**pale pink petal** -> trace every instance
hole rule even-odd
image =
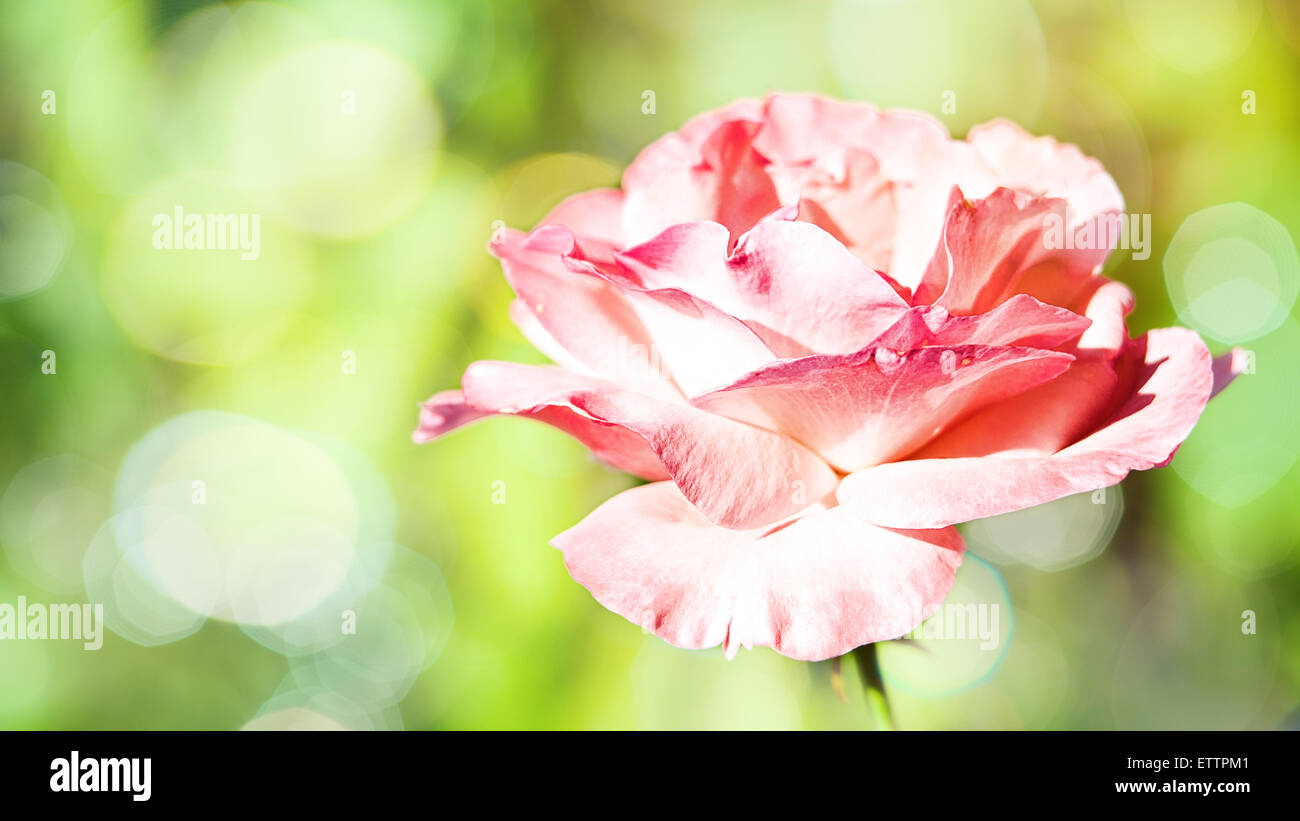
[[[740,376],[775,359],[776,355],[747,325],[704,300],[679,288],[646,288],[641,278],[622,269],[601,264],[586,258],[567,228],[560,226],[544,226],[531,234],[525,243],[527,247],[545,248],[560,255],[566,267],[577,275],[600,278],[614,285],[645,328],[651,341],[649,348],[626,346],[617,352],[617,361],[626,365],[623,371],[605,376],[617,383],[630,386],[645,383],[648,379],[629,372],[633,369],[654,369],[656,374],[671,379],[686,395],[694,395],[729,383]]]
[[[774,162],[769,167],[787,204],[799,196],[812,202],[802,204],[802,217],[828,228],[818,212],[818,205],[835,226],[831,233],[854,244],[850,248],[874,268],[883,271],[908,292],[916,287],[941,238],[951,188],[958,185],[972,197],[983,197],[996,186],[996,177],[970,145],[951,140],[944,125],[926,113],[899,110],[881,111],[870,104],[837,101],[814,95],[772,95],[765,103],[763,128],[755,138],[755,147]],[[840,203],[824,191],[782,187],[782,176],[805,180],[817,180],[817,174],[790,175],[789,168],[815,169],[836,179],[853,178]],[[879,171],[879,179],[852,167],[868,154]],[[891,227],[893,235],[886,240],[878,232]],[[854,190],[865,182],[865,191]],[[852,209],[855,205],[861,209],[855,216]]]
[[[623,177],[628,202],[623,217],[627,235],[631,242],[643,241],[676,223],[709,219],[727,225],[732,242],[764,214],[782,206],[799,205],[801,218],[827,229],[873,268],[884,271],[907,292],[916,286],[940,239],[950,189],[957,184],[976,197],[994,189],[995,176],[971,145],[950,139],[945,127],[927,114],[908,111],[881,111],[865,103],[847,103],[807,94],[774,94],[761,104],[750,99],[694,119],[680,131],[662,138],[642,152]]]
[[[645,368],[630,368],[622,356],[628,350],[649,350],[652,342],[648,332],[616,287],[598,277],[575,273],[566,267],[563,255],[557,248],[531,243],[529,235],[507,229],[494,236],[490,249],[501,261],[505,276],[516,294],[549,337],[586,371],[614,380],[633,380],[623,383],[631,389],[666,397],[679,393],[661,374]]]
[[[642,150],[624,172],[623,181],[623,190],[627,191],[652,182],[664,169],[672,169],[680,165],[693,165],[699,161],[700,146],[724,124],[735,121],[759,122],[762,117],[762,103],[754,99],[741,99],[720,108],[704,112],[691,118],[679,129],[661,137]]]
[[[643,438],[626,429],[594,420],[569,408],[558,406],[540,406],[532,409],[520,410],[513,414],[546,423],[568,434],[583,444],[596,456],[612,466],[651,481],[657,481],[669,478],[658,458]],[[411,436],[416,443],[427,442],[481,419],[494,415],[494,411],[471,406],[460,390],[448,390],[435,395],[421,405],[419,424]]]
[[[558,205],[539,223],[539,227],[546,225],[563,225],[577,237],[584,251],[589,257],[604,261],[612,260],[613,253],[627,245],[622,225],[622,213],[624,205],[624,195],[621,189],[596,189],[568,197]]]
[[[1247,350],[1240,348],[1233,349],[1215,358],[1213,365],[1214,383],[1211,396],[1216,395],[1225,388],[1239,375],[1249,372],[1251,368],[1252,354]]]
[[[763,104],[761,100],[750,98],[741,98],[716,109],[704,112],[690,118],[675,134],[677,138],[690,145],[699,146],[715,133],[719,126],[732,121],[745,120],[757,122],[761,120]],[[643,155],[649,152],[643,151]]]
[[[1081,320],[1086,329],[1071,349],[1077,357],[1064,374],[1047,383],[987,407],[937,437],[909,458],[918,459],[981,456],[993,454],[1048,455],[1070,444],[1095,428],[1105,414],[1112,410],[1118,379],[1112,362],[1128,342],[1124,319],[1133,306],[1133,294],[1123,284],[1096,277],[1087,294],[1079,299],[1087,316],[1086,320],[1064,309],[1053,309]],[[1038,301],[1019,293],[989,314],[960,318],[971,322],[991,317],[1024,300]],[[1069,340],[1054,341],[1049,337],[1038,343],[1047,348]]]
[[[1003,187],[975,203],[965,199],[956,190],[941,241],[916,292],[916,302],[938,304],[957,314],[984,313],[1015,293],[1028,293],[1051,304],[1066,304],[1059,291],[1064,283],[1072,294],[1082,288],[1106,256],[1108,249],[1066,248],[1052,241],[1050,231],[1064,219],[1064,200],[1035,199]],[[1025,283],[1045,281],[1048,293]]]
[[[1092,320],[1092,324],[1079,340],[1078,347],[1082,350],[1097,350],[1107,353],[1112,358],[1120,353],[1129,340],[1125,320],[1134,307],[1135,299],[1131,290],[1124,284],[1101,277],[1096,277],[1081,301],[1084,305],[1082,310],[1088,318]]]
[[[703,167],[702,145],[725,125],[732,123],[756,123],[761,119],[762,105],[758,100],[743,99],[723,107],[697,115],[676,131],[668,133],[643,149],[623,173],[622,186],[626,196],[621,215],[622,233],[633,244],[651,238],[669,225],[695,219],[717,220],[716,203],[707,189],[716,176]]]
[[[1124,318],[1133,306],[1133,295],[1123,284],[1096,277],[1089,293],[1079,300],[1091,323],[1071,348],[1077,357],[1068,370],[1058,378],[1011,398],[986,407],[944,433],[909,457],[914,459],[943,458],[997,454],[1048,455],[1072,443],[1095,428],[1105,414],[1112,410],[1118,378],[1112,363],[1128,341]],[[962,318],[972,322],[991,316],[1022,300],[1034,299],[1021,293],[988,314]],[[1046,348],[1065,342],[1052,343],[1049,338],[1041,343]],[[1056,309],[1070,316],[1078,316],[1063,309]]]
[[[434,395],[420,405],[418,427],[412,434],[412,439],[417,443],[424,443],[492,414],[472,407],[465,400],[461,390],[445,390]]]
[[[1075,145],[1060,143],[1050,137],[1035,137],[1010,121],[999,119],[973,127],[965,138],[997,176],[999,184],[1041,197],[1061,198],[1070,202],[1071,224],[1103,214],[1118,214],[1124,212],[1124,200],[1115,182],[1098,161],[1087,156]]]
[[[928,153],[918,160],[919,174],[906,185],[894,187],[897,229],[887,273],[903,286],[915,291],[919,286],[929,263],[940,247],[951,205],[954,187],[972,198],[983,198],[996,188],[994,176],[971,147],[962,141],[949,141],[941,151]]]
[[[682,492],[715,523],[734,528],[758,527],[787,517],[833,490],[837,477],[821,458],[791,438],[702,411],[680,402],[666,401],[624,390],[611,383],[574,374],[556,368],[484,361],[472,364],[462,379],[466,400],[477,409],[501,413],[535,414],[548,407],[566,408],[597,423],[626,429],[644,440]]]
[[[962,316],[952,315],[942,306],[922,305],[908,309],[897,322],[870,343],[874,347],[884,347],[896,350],[908,350],[927,345],[963,345],[1004,346],[1011,345],[1039,348],[1052,348],[1079,337],[1088,329],[1092,321],[1067,309],[1045,304],[1028,295],[1020,294],[1002,303],[988,313]]]
[[[923,112],[900,110],[882,111],[867,103],[839,101],[816,95],[796,94],[773,94],[765,101],[763,130],[755,140],[756,147],[766,156],[785,164],[811,163],[833,173],[842,170],[847,152],[852,149],[868,152],[879,162],[884,175],[891,180],[912,181],[929,173],[936,161],[941,161],[951,142],[946,126]]]
[[[753,137],[760,125],[750,120],[733,120],[722,123],[699,146],[689,149],[695,156],[638,159],[624,176],[626,199],[623,220],[629,240],[634,243],[649,239],[672,225],[691,220],[713,220],[727,227],[733,240],[756,223],[760,218],[781,206],[775,186],[765,170],[767,162],[752,146]]]
[[[1065,306],[1079,311],[1109,280],[1100,275],[1102,264],[1119,239],[1118,215],[1100,215],[1084,221],[1069,229],[1070,239],[1066,239],[1067,233],[1061,226],[1064,218],[1057,207],[1043,237],[1043,244],[1052,251],[1045,260],[1040,260],[1019,274],[1009,292],[1029,294],[1047,303]],[[1115,299],[1119,291],[1113,288],[1107,299]]]
[[[772,430],[781,431],[813,448],[840,471],[848,472],[906,455],[964,416],[980,408],[1026,390],[1062,373],[1073,358],[1067,354],[1029,348],[968,346],[948,347],[932,346],[899,353],[881,347],[845,356],[822,355],[777,362],[749,375],[727,387],[691,400],[698,407]]]
[[[897,230],[897,207],[894,195],[895,185],[881,174],[877,163],[871,155],[857,151],[849,153],[843,178],[835,178],[823,173],[803,176],[798,185],[799,219],[816,225],[837,239],[869,267],[875,270],[886,270],[889,266]]]
[[[913,459],[981,456],[996,453],[1049,454],[1071,443],[1094,428],[1103,413],[1110,411],[1118,378],[1111,364],[1114,354],[1108,349],[1102,352],[1092,349],[1110,344],[1108,334],[1092,335],[1091,319],[1047,304],[1020,293],[986,314],[952,317],[940,306],[919,306],[872,344],[904,350],[921,345],[965,344],[1008,345],[1053,348],[1074,340],[1076,345],[1064,347],[1077,355],[1065,372],[1049,381],[975,411],[906,457]],[[1119,333],[1124,333],[1119,293],[1109,291],[1116,299],[1097,299],[1091,303],[1107,328],[1118,313]],[[1091,347],[1083,342],[1091,337]]]
[[[694,396],[727,384],[744,374],[778,358],[755,332],[742,322],[705,301],[680,289],[667,288],[652,290],[626,290],[626,297],[655,341],[651,354],[653,366],[663,368],[685,395]]]
[[[508,314],[525,338],[539,351],[558,365],[579,373],[592,374],[593,371],[561,345],[549,332],[523,300],[516,298],[508,305]]]
[[[940,251],[944,227],[951,208],[951,199],[956,188],[951,174],[938,172],[910,185],[896,187],[893,192],[898,213],[896,234],[887,274],[914,292],[923,292],[925,274],[936,254]],[[913,297],[913,305],[923,301]]]
[[[670,482],[636,487],[609,500],[580,523],[554,539],[573,578],[589,590],[602,605],[677,646],[698,650],[723,644],[729,657],[742,647],[768,646],[794,659],[819,660],[835,657],[865,643],[896,638],[910,631],[937,610],[951,588],[965,547],[955,529],[903,531],[873,527],[837,508],[813,510],[782,529],[737,531],[718,529],[689,504]]]
[[[1211,356],[1196,333],[1182,328],[1157,329],[1130,343],[1117,362],[1125,387],[1118,409],[1098,431],[1054,454],[1019,457],[1013,455],[904,461],[869,468],[846,477],[836,494],[840,502],[868,521],[890,527],[938,527],[1029,507],[1068,495],[1114,485],[1131,471],[1163,466],[1189,434],[1210,396],[1214,380]]]
[[[1079,351],[1076,358],[1060,376],[1019,394],[981,409],[908,456],[914,460],[995,455],[1049,455],[1074,442],[1094,429],[1106,414],[1112,410],[1118,379],[1109,357],[1096,351]]]
[[[733,253],[727,254],[728,235],[725,228],[715,223],[697,222],[674,226],[654,239],[617,255],[619,265],[646,288],[680,288],[705,300],[748,325],[780,356],[798,356],[811,352],[848,353],[859,349],[896,320],[908,306],[889,284],[824,231],[808,223],[774,219],[763,221],[741,238]]]

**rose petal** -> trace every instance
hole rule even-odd
[[[1078,337],[1088,329],[1093,321],[1067,309],[1045,304],[1026,294],[1018,294],[984,315],[953,316],[942,306],[922,305],[908,309],[897,322],[870,343],[874,347],[884,347],[896,350],[909,350],[926,345],[970,345],[999,346],[1014,345],[1039,348],[1053,348]]]
[[[579,373],[590,374],[594,372],[561,345],[549,332],[523,300],[516,298],[509,303],[508,310],[509,316],[524,337],[539,351],[558,365]]]
[[[788,435],[813,448],[840,471],[848,472],[906,455],[967,414],[1058,376],[1072,360],[1071,355],[1031,348],[960,346],[956,347],[926,347],[900,353],[881,348],[867,349],[848,356],[814,356],[771,364],[722,389],[691,400],[698,407]]]
[[[891,180],[912,181],[929,173],[936,161],[941,161],[952,143],[945,125],[924,112],[901,110],[883,111],[867,103],[839,101],[817,95],[797,94],[772,94],[763,106],[763,129],[755,140],[756,147],[766,156],[787,165],[811,163],[833,173],[843,170],[847,152],[854,150],[867,152],[879,162],[884,175]]]
[[[506,228],[493,238],[490,249],[500,260],[508,282],[549,337],[585,370],[612,380],[631,379],[625,385],[631,389],[666,397],[680,393],[661,374],[646,368],[629,368],[619,353],[638,349],[649,350],[652,344],[649,333],[616,287],[598,277],[577,274],[566,268],[560,249],[530,242],[533,237]]]
[[[1228,386],[1237,376],[1251,371],[1252,355],[1250,351],[1240,348],[1233,348],[1232,350],[1215,358],[1213,365],[1214,382],[1211,395],[1213,397]]]
[[[1041,197],[1068,199],[1073,224],[1106,213],[1119,214],[1124,211],[1124,200],[1115,182],[1098,161],[1087,156],[1075,145],[1060,143],[1050,137],[1035,137],[1010,121],[1000,119],[972,127],[966,139],[997,176],[999,184]]]
[[[412,434],[412,440],[418,444],[425,443],[459,428],[490,415],[471,406],[465,400],[461,390],[447,390],[437,393],[421,404],[417,429]]]
[[[615,251],[625,247],[627,243],[622,226],[622,213],[624,205],[624,193],[619,189],[596,189],[568,197],[558,205],[539,223],[539,227],[546,225],[563,225],[575,234],[587,256],[604,261],[610,261]]]
[[[689,120],[678,130],[664,135],[642,150],[624,172],[622,186],[623,191],[632,191],[650,184],[665,171],[671,171],[682,165],[693,166],[700,162],[700,145],[727,122],[747,120],[754,122],[761,120],[762,103],[752,99],[741,99],[726,106],[699,114]]]
[[[626,297],[654,339],[653,364],[662,366],[686,396],[694,396],[727,384],[739,377],[776,359],[776,355],[748,326],[705,301],[679,289],[663,289],[626,292]]]
[[[950,590],[965,547],[955,529],[903,531],[878,528],[855,519],[838,508],[814,511],[777,530],[721,531],[694,509],[670,482],[637,487],[613,497],[576,526],[554,538],[553,544],[563,551],[568,572],[603,605],[675,645],[696,650],[723,644],[730,658],[740,647],[769,646],[794,659],[820,660],[838,656],[862,644],[902,636],[934,613]]]
[[[563,226],[544,226],[531,234],[525,242],[526,247],[545,248],[560,255],[566,266],[577,275],[603,279],[615,287],[645,328],[653,343],[648,347],[622,346],[615,352],[617,362],[625,364],[625,370],[605,375],[617,384],[636,385],[654,381],[645,376],[627,372],[633,369],[655,369],[656,375],[673,380],[686,395],[694,395],[729,383],[740,376],[775,359],[776,355],[747,325],[699,297],[678,288],[647,288],[639,277],[586,258],[571,232]]]
[[[811,224],[775,219],[762,221],[742,238],[731,255],[727,255],[727,229],[715,223],[695,222],[674,226],[654,239],[617,255],[618,264],[646,288],[679,288],[697,296],[747,324],[779,356],[799,356],[810,352],[845,353],[856,351],[894,322],[907,306],[891,286],[824,231]]]
[[[897,207],[894,194],[895,184],[882,175],[873,156],[853,150],[845,160],[845,174],[839,179],[823,173],[801,175],[797,184],[800,219],[818,226],[837,239],[869,267],[875,270],[884,270],[889,267],[897,228]]]
[[[1112,359],[1122,351],[1128,340],[1128,336],[1125,319],[1135,306],[1135,299],[1131,290],[1124,284],[1101,277],[1095,277],[1095,283],[1091,284],[1083,299],[1085,315],[1092,320],[1092,324],[1079,340],[1078,348],[1082,350],[1096,350],[1104,352]]]
[[[878,207],[864,208],[855,218],[850,211],[853,191],[834,218],[838,231],[831,232],[856,244],[850,249],[909,291],[915,288],[938,245],[948,209],[948,197],[955,184],[974,197],[982,197],[996,186],[995,176],[971,145],[950,139],[946,127],[927,113],[899,110],[882,111],[868,104],[832,100],[815,95],[771,95],[764,106],[764,126],[755,138],[755,147],[773,161],[767,172],[779,178],[786,166],[812,167],[839,179],[853,175],[854,155],[869,155],[878,167],[881,179],[891,184],[887,190],[893,213],[886,222]],[[782,194],[785,202],[800,194],[831,214],[837,209],[823,200],[824,192],[796,192]],[[874,233],[882,224],[895,227],[888,244]],[[875,188],[880,182],[859,172],[856,176]],[[805,214],[817,213],[812,205],[804,204]],[[869,201],[875,206],[883,204],[882,196]]]
[[[1096,428],[1104,414],[1112,410],[1118,379],[1108,357],[1095,351],[1081,351],[1065,372],[1051,380],[1014,396],[986,406],[944,432],[907,458],[914,460],[995,455],[1049,455],[1074,442]]]
[[[916,292],[915,302],[939,304],[956,314],[984,313],[1015,293],[1029,293],[1049,303],[1065,304],[1058,289],[1065,283],[1071,295],[1078,290],[1104,260],[1109,249],[1064,248],[1064,239],[1054,243],[1049,232],[1054,225],[1063,225],[1065,201],[1027,197],[1008,188],[1000,188],[975,203],[963,198],[959,189],[954,190],[941,245],[936,251]],[[1046,281],[1046,292],[1021,283],[1025,280]]]
[[[723,121],[698,145],[680,142],[652,146],[626,171],[623,184],[627,197],[622,221],[631,242],[648,240],[672,225],[692,220],[713,220],[727,227],[732,241],[763,217],[781,205],[774,184],[765,169],[767,162],[752,146],[753,137],[760,127],[759,123],[744,119]]]
[[[624,429],[643,439],[688,499],[715,523],[732,528],[754,528],[791,515],[835,488],[836,476],[820,457],[788,437],[705,412],[685,404],[637,394],[610,383],[550,367],[483,361],[472,364],[462,379],[466,400],[477,409],[499,413],[536,415],[547,407],[565,408],[597,423]]]
[[[1042,456],[991,456],[979,458],[922,459],[876,466],[845,477],[837,493],[839,501],[869,522],[892,527],[937,527],[1026,508],[1068,495],[1114,485],[1131,471],[1163,466],[1190,433],[1209,398],[1214,381],[1210,354],[1196,333],[1182,328],[1157,329],[1128,344],[1117,364],[1128,386],[1121,395],[1119,408],[1098,431],[1054,454]]]
[[[520,410],[514,414],[539,421],[560,429],[586,446],[593,454],[613,467],[652,481],[667,479],[668,475],[657,457],[643,438],[624,428],[596,421],[571,409],[559,406],[540,406],[534,409]],[[473,422],[494,415],[493,411],[470,406],[459,389],[437,393],[421,405],[419,424],[412,437],[416,443],[425,443]]]
[[[1054,309],[1091,324],[1073,346],[1076,359],[1065,373],[1047,383],[983,409],[941,435],[908,458],[917,459],[992,455],[1048,455],[1074,442],[1094,429],[1113,405],[1118,379],[1112,362],[1128,342],[1124,318],[1133,306],[1133,295],[1126,286],[1097,276],[1088,294],[1081,298],[1088,319],[1061,309]],[[1017,295],[989,314],[960,318],[978,323],[1021,300],[1028,300],[1043,305],[1027,295]],[[1049,338],[1043,341],[1045,347],[1056,345]]]

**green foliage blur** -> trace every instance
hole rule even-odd
[[[1300,235],[1300,13],[1286,0],[1216,0],[1195,14],[1177,2],[979,0],[623,3],[615,0],[310,0],[227,4],[180,0],[5,2],[0,27],[0,493],[29,465],[70,455],[87,492],[0,506],[0,601],[84,601],[87,593],[44,585],[23,534],[58,536],[65,576],[108,515],[130,448],[168,420],[198,410],[224,411],[345,443],[375,468],[394,511],[392,540],[439,569],[455,616],[433,661],[376,721],[330,713],[329,699],[306,699],[294,662],[218,614],[189,636],[147,647],[112,633],[97,652],[70,641],[0,641],[0,728],[241,728],[272,706],[307,706],[342,725],[423,728],[872,728],[873,718],[847,659],[839,699],[831,663],[796,663],[761,647],[736,657],[675,649],[604,609],[570,578],[549,539],[635,480],[599,464],[561,433],[526,420],[492,419],[430,446],[410,442],[418,404],[481,357],[543,363],[507,317],[511,293],[484,247],[496,223],[527,229],[568,193],[612,184],[641,147],[705,109],[772,90],[808,91],[930,111],[957,133],[997,115],[1080,146],[1114,174],[1132,213],[1152,215],[1151,258],[1116,252],[1107,269],[1139,296],[1130,331],[1193,322],[1217,354],[1235,343],[1254,352],[1255,369],[1214,401],[1170,468],[1133,475],[1101,498],[1071,499],[1032,516],[971,525],[958,598],[1000,607],[999,649],[974,654],[953,641],[894,643],[880,652],[896,725],[906,728],[1267,728],[1300,726],[1300,519],[1299,341],[1285,241]],[[1164,254],[1188,215],[1234,201],[1256,208],[1289,231],[1273,263],[1255,263],[1266,305],[1235,292],[1237,270],[1180,285],[1211,296],[1184,310],[1172,296]],[[261,214],[258,258],[242,261],[237,250],[157,250],[152,218],[182,204],[189,211]]]

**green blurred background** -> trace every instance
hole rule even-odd
[[[410,443],[418,403],[479,357],[541,362],[507,319],[510,292],[484,247],[495,223],[527,229],[564,195],[612,183],[640,148],[698,111],[771,90],[810,91],[932,111],[956,134],[997,115],[1081,146],[1113,172],[1133,213],[1151,214],[1155,242],[1147,261],[1117,252],[1107,267],[1139,294],[1130,329],[1190,324],[1219,352],[1236,343],[1254,352],[1255,369],[1212,404],[1171,468],[1132,476],[1120,488],[965,527],[970,549],[951,602],[998,607],[997,649],[955,639],[886,645],[880,652],[898,726],[910,728],[1269,728],[1295,725],[1300,685],[1296,387],[1300,382],[1295,235],[1300,226],[1300,9],[1280,0],[1033,2],[978,0],[787,2],[457,2],[307,0],[279,3],[74,0],[4,3],[0,24],[0,603],[102,601],[112,631],[95,653],[72,641],[0,641],[0,728],[217,728],[319,726],[406,728],[871,728],[873,719],[846,667],[847,701],[836,698],[829,664],[796,663],[763,648],[737,656],[676,650],[605,610],[569,578],[549,538],[634,481],[595,462],[559,432],[523,420],[493,419],[431,446]],[[185,212],[259,214],[260,252],[155,249],[153,216]],[[344,635],[343,611],[356,614],[356,635]]]

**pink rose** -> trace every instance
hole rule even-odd
[[[493,413],[531,417],[566,431],[610,464],[651,482],[617,495],[554,540],[572,576],[605,606],[682,648],[770,646],[793,659],[824,659],[908,632],[937,609],[950,589],[965,546],[954,525],[1118,483],[1130,470],[1163,466],[1189,434],[1211,395],[1235,374],[1243,358],[1229,354],[1216,363],[1195,332],[1167,327],[1130,340],[1124,321],[1134,302],[1128,287],[1098,275],[1124,204],[1112,177],[1077,149],[999,121],[977,127],[961,142],[926,115],[799,95],[778,95],[703,114],[645,149],[626,171],[621,190],[598,190],[568,198],[529,234],[502,230],[490,244],[518,298],[511,311],[522,332],[559,367],[484,361],[468,367],[460,390],[438,393],[423,404],[415,439],[423,442]],[[1052,227],[1090,230],[1099,247],[1050,241]]]

